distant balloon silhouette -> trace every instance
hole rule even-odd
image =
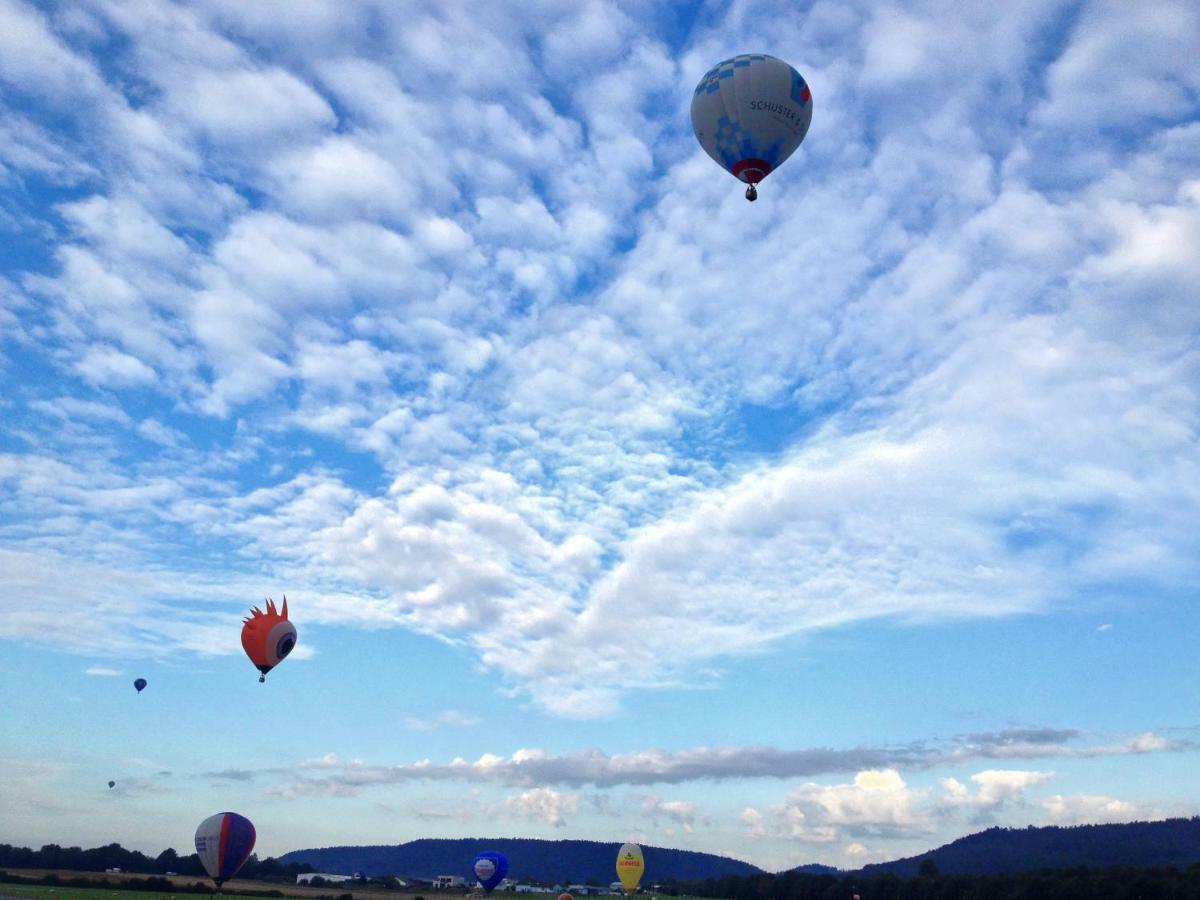
[[[146,679],[138,677],[134,682],[134,686],[139,694],[147,685]]]
[[[508,861],[504,854],[496,851],[483,851],[475,857],[473,863],[473,870],[484,890],[489,893],[504,879],[508,870]]]
[[[115,781],[110,780],[107,784],[110,789],[112,789],[115,785]]]
[[[252,609],[251,616],[244,619],[241,640],[245,652],[261,673],[259,681],[264,683],[266,674],[283,660],[295,647],[298,632],[288,618],[287,599],[284,595],[281,611],[277,611],[272,599],[267,598],[265,614],[256,607]]]
[[[234,877],[254,849],[256,834],[253,824],[243,816],[230,812],[222,812],[209,817],[198,826],[195,835],[196,850],[202,864],[218,888],[226,881]]]

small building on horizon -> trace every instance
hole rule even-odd
[[[308,884],[313,880],[319,878],[330,883],[345,883],[353,880],[353,876],[324,873],[304,873],[296,875],[296,884]]]

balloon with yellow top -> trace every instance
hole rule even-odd
[[[616,864],[617,875],[627,893],[632,893],[637,887],[644,872],[645,866],[642,851],[638,845],[631,843],[624,843],[618,853]]]

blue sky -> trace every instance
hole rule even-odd
[[[1200,557],[1200,303],[1200,12],[1193,3],[603,3],[145,3],[0,4],[0,694],[0,841],[187,849],[202,818],[232,808],[256,822],[260,852],[443,836],[576,837],[724,852],[772,869],[816,861],[847,867],[919,851],[987,826],[1118,821],[1200,813],[1196,779]],[[792,62],[813,88],[810,135],[753,203],[696,145],[687,116],[693,85],[717,60],[762,51]],[[262,686],[237,639],[250,606],[287,593],[299,648]]]

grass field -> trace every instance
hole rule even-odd
[[[63,886],[31,885],[0,883],[0,898],[9,897],[25,900],[107,900],[112,897],[128,900],[145,900],[150,897],[169,896],[179,900],[203,900],[204,895],[188,893],[167,895],[161,892],[118,890],[107,890],[103,888],[75,888]],[[268,892],[282,892],[286,897],[316,900],[320,897],[336,897],[344,893],[352,893],[355,900],[414,900],[416,894],[391,891],[356,889],[349,885],[319,888],[236,879],[227,882],[227,888],[237,891],[238,898],[266,897]],[[39,878],[54,873],[64,880],[82,877],[116,884],[133,879],[144,879],[150,877],[165,877],[175,885],[183,887],[199,882],[209,884],[208,878],[197,876],[153,876],[135,873],[112,873],[33,869],[7,869],[8,874]],[[466,900],[462,895],[442,895],[426,892],[430,900]]]
[[[234,878],[225,887],[237,891],[236,900],[278,900],[267,892],[282,892],[286,897],[313,900],[322,897],[336,897],[349,892],[355,900],[414,900],[418,896],[432,900],[472,900],[470,895],[424,890],[420,893],[363,889],[349,885],[318,888],[239,879]],[[189,893],[169,894],[162,892],[122,890],[0,883],[0,900],[115,900],[157,900],[164,897],[173,900],[202,900],[207,895]],[[165,877],[175,885],[185,887],[198,882],[209,884],[208,878],[196,876],[153,876],[135,873],[112,873],[38,869],[10,869],[5,870],[10,874],[39,879],[52,873],[64,880],[81,877],[116,884],[133,879],[144,879],[148,877]],[[637,894],[638,900],[702,900],[685,896],[666,898],[648,894]],[[555,900],[552,894],[519,895],[534,900]],[[500,897],[513,898],[511,894],[491,896],[490,900]]]
[[[176,895],[154,894],[150,892],[137,892],[110,890],[99,888],[84,888],[54,887],[38,885],[22,885],[5,883],[0,885],[0,899],[7,900],[11,898],[18,900],[109,900],[109,898],[126,898],[168,896],[176,900],[185,900],[192,897],[200,897],[203,895],[180,894]]]

